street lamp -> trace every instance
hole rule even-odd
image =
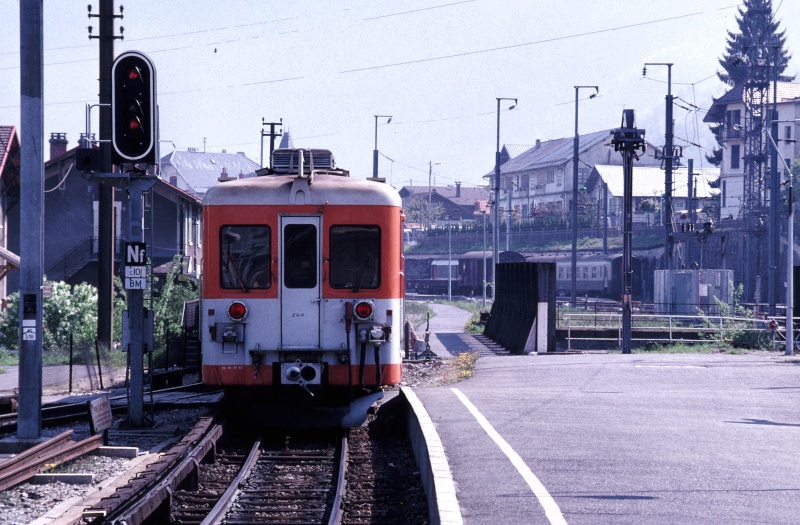
[[[595,90],[595,93],[591,94],[589,98],[594,98],[599,92],[598,86],[587,86],[574,86],[575,92],[575,127],[573,157],[573,177],[572,184],[573,188],[572,211],[572,246],[571,269],[571,303],[574,308],[576,301],[577,258],[578,217],[578,167],[579,145],[578,122],[578,102],[579,90],[583,88],[591,88]]]
[[[452,230],[451,219],[455,218],[448,215],[446,218],[448,222],[448,301],[452,301],[452,241],[451,243],[452,235]],[[456,219],[460,220],[460,217],[455,217]]]
[[[375,119],[375,144],[373,154],[373,178],[378,178],[378,159],[377,138],[378,118],[387,118],[386,124],[389,124],[391,122],[392,116],[386,115],[374,115]]]
[[[496,98],[497,102],[497,131],[496,136],[497,140],[496,145],[495,170],[494,188],[495,196],[494,194],[493,225],[493,265],[495,273],[496,267],[499,261],[499,237],[500,233],[499,226],[499,209],[500,187],[500,105],[503,100],[514,102],[508,109],[515,109],[518,99],[514,98]]]

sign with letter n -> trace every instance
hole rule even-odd
[[[132,290],[144,290],[146,287],[146,265],[147,261],[146,250],[146,244],[143,242],[125,242],[125,271],[124,288]]]
[[[126,266],[145,266],[147,261],[146,252],[146,244],[143,242],[125,242],[125,248]]]

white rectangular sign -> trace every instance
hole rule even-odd
[[[141,278],[146,277],[146,266],[132,266],[128,265],[130,266],[125,266],[125,278]]]
[[[125,284],[124,289],[144,290],[146,287],[146,278],[142,277],[141,278],[137,277],[125,277]]]

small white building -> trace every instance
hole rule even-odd
[[[632,178],[633,202],[634,209],[633,222],[652,225],[663,224],[663,197],[665,190],[665,171],[659,166],[639,166],[634,163]],[[599,205],[602,214],[605,183],[607,190],[609,226],[621,228],[624,181],[624,171],[622,166],[612,165],[596,165],[589,175],[586,186],[588,200]],[[711,188],[711,184],[719,178],[720,168],[694,168],[693,173],[693,197],[697,199],[695,203],[695,210],[701,220],[710,212],[702,212],[714,204],[718,190]],[[690,209],[688,190],[688,168],[684,166],[673,168],[672,210],[676,220]]]

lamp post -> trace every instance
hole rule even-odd
[[[574,308],[576,301],[577,258],[578,217],[577,207],[578,197],[578,167],[579,145],[578,122],[578,102],[579,90],[583,88],[590,88],[595,90],[595,93],[591,94],[589,98],[594,98],[599,91],[598,86],[574,86],[575,92],[575,129],[573,153],[572,210],[572,243],[571,266],[571,303]]]
[[[375,119],[375,142],[373,154],[373,178],[378,178],[378,159],[377,138],[378,118],[387,118],[386,124],[389,124],[391,122],[392,116],[386,115],[374,115]]]
[[[499,223],[499,209],[500,187],[500,105],[502,100],[513,101],[513,104],[507,109],[511,110],[516,106],[518,99],[514,98],[504,98],[496,98],[497,102],[496,153],[495,159],[494,198],[493,221],[493,265],[495,273],[496,267],[499,261],[499,238],[500,234]]]
[[[446,218],[448,222],[448,301],[452,301],[452,238],[452,228],[451,221],[452,217],[448,215]],[[461,217],[456,217],[459,219]]]
[[[780,158],[788,175],[788,180],[784,181],[788,186],[787,243],[786,298],[786,345],[785,355],[793,355],[794,336],[793,323],[793,302],[794,288],[793,277],[794,255],[793,194],[793,179],[790,168],[778,148],[771,131],[767,129],[766,134],[770,141],[774,155]],[[792,120],[782,121],[774,120],[772,130],[777,129],[778,122],[788,122],[797,123],[799,120]],[[772,208],[778,203],[770,202]],[[777,223],[771,225],[777,227]]]

